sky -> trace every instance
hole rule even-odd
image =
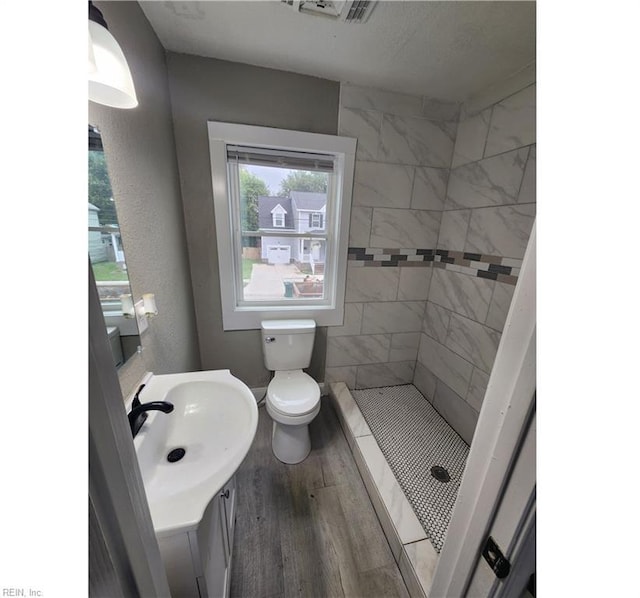
[[[283,179],[287,177],[288,174],[295,171],[289,169],[259,166],[248,164],[244,164],[246,170],[262,179],[268,186],[271,195],[276,195],[280,188],[280,184]]]

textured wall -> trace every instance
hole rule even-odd
[[[135,355],[123,369],[121,380],[123,394],[127,395],[146,369],[159,374],[196,370],[200,367],[183,215],[173,131],[164,51],[137,2],[97,2],[96,6],[102,11],[111,31],[120,44],[130,66],[140,106],[130,110],[119,110],[89,102],[89,122],[100,129],[102,137],[119,220],[133,294],[137,299],[145,292],[155,292],[159,313],[142,336],[143,354]]]
[[[339,83],[313,77],[208,58],[168,52],[169,81],[184,210],[200,351],[203,369],[228,369],[251,387],[265,386],[270,375],[264,367],[259,330],[231,331],[223,330],[208,137],[207,120],[213,120],[329,134],[337,134]],[[319,381],[323,381],[326,329],[318,329],[310,373]]]
[[[467,442],[471,441],[535,215],[535,83],[463,119],[459,123],[434,260],[434,268],[420,338],[414,383]]]
[[[344,326],[328,328],[326,381],[343,381],[351,388],[364,388],[412,382],[421,333],[423,316],[431,282],[433,253],[438,237],[449,169],[453,153],[458,109],[457,105],[436,102],[424,97],[401,94],[343,84],[341,91],[339,132],[358,139],[350,232]]]

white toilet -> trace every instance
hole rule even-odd
[[[320,390],[317,382],[302,370],[309,365],[312,353],[316,326],[314,320],[267,320],[261,322],[263,355],[266,368],[276,373],[267,388],[266,408],[268,413],[273,420],[272,449],[275,456],[284,463],[293,464],[303,461],[308,455],[311,449],[308,425],[320,411]]]

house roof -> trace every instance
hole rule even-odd
[[[309,192],[299,191],[291,191],[291,197],[297,209],[320,211],[326,204],[326,193]]]
[[[285,229],[294,229],[294,217],[291,199],[286,197],[268,196],[258,196],[258,224],[260,229],[268,228],[273,229],[273,216],[272,211],[277,205],[281,205],[286,210],[285,219]]]
[[[295,191],[291,191],[291,198],[274,196],[258,196],[258,224],[260,229],[273,229],[273,216],[272,212],[279,203],[286,211],[284,229],[295,230],[295,225],[296,211],[301,210],[322,211],[326,205],[326,194],[322,193]]]

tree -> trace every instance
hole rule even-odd
[[[282,180],[279,195],[285,197],[290,197],[291,191],[302,191],[323,193],[327,193],[327,174],[322,172],[298,171],[288,173],[287,177]]]
[[[101,225],[112,224],[118,225],[118,223],[112,191],[103,151],[89,151],[88,172],[88,201],[100,209],[99,218]]]
[[[244,167],[240,167],[239,173],[240,183],[241,215],[242,231],[257,231],[259,227],[258,208],[258,197],[271,195],[269,189],[265,182],[257,176],[250,172]],[[243,245],[254,247],[258,246],[258,238],[254,237],[243,238]]]

